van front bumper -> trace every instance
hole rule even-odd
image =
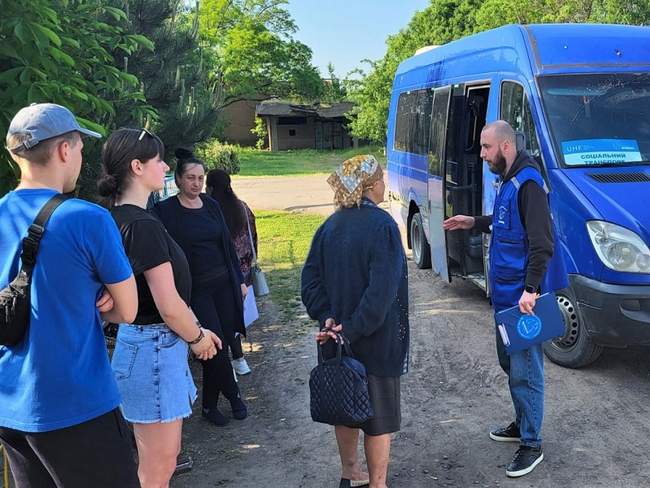
[[[591,339],[598,344],[613,347],[622,347],[630,345],[650,345],[650,285],[616,285],[604,283],[579,275],[570,275],[570,280],[584,324]]]

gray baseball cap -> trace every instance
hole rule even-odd
[[[85,135],[97,138],[102,138],[101,134],[81,127],[70,110],[60,105],[49,103],[41,103],[32,105],[23,108],[15,115],[11,122],[8,130],[8,134],[29,134],[30,138],[23,142],[20,146],[8,149],[13,152],[24,149],[31,149],[41,142],[73,131],[77,131]]]

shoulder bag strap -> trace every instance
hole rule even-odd
[[[59,205],[70,197],[63,194],[56,194],[43,206],[28,229],[28,234],[23,240],[23,246],[21,255],[22,269],[30,276],[35,264],[40,242],[44,233],[47,223],[53,213]]]
[[[249,236],[250,243],[253,255],[253,263],[257,264],[257,257],[256,253],[250,225],[248,214],[248,212],[244,207],[244,210],[246,218],[247,227]]]

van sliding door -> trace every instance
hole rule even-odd
[[[460,214],[473,216],[482,214],[482,176],[483,162],[480,156],[480,133],[485,124],[489,94],[489,85],[466,85],[460,84],[454,86],[450,102],[445,153],[444,181],[445,197],[445,216],[449,217]],[[483,287],[484,277],[482,236],[476,229],[466,231],[447,232],[447,242],[448,266],[451,274],[468,278]]]
[[[433,271],[443,279],[450,282],[450,276],[448,268],[446,234],[443,230],[442,224],[445,217],[445,172],[444,167],[446,134],[450,95],[450,86],[435,90],[434,94],[428,150],[428,160],[429,164],[428,175],[429,234],[430,238],[431,260]]]

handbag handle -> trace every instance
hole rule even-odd
[[[342,351],[345,350],[347,356],[354,357],[350,346],[349,341],[342,333],[336,333],[337,337],[335,340],[337,344],[337,350],[336,354],[337,364],[340,364],[342,356]],[[324,362],[323,353],[324,343],[323,345],[319,344],[318,347],[318,364],[320,365]]]

